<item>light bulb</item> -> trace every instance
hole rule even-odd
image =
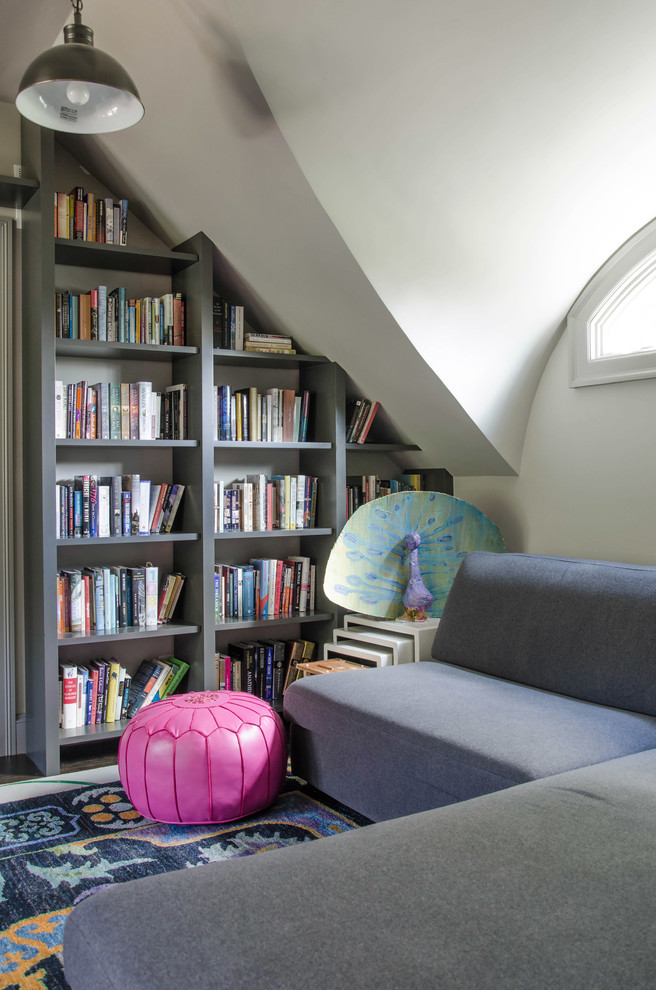
[[[66,90],[67,97],[71,104],[77,106],[83,106],[89,101],[90,95],[88,87],[84,82],[75,80],[68,83]]]

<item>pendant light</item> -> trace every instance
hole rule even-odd
[[[52,47],[37,57],[23,75],[16,100],[17,109],[23,116],[44,127],[59,131],[88,134],[117,131],[136,124],[144,115],[144,108],[135,85],[130,76],[113,57],[94,47],[93,31],[81,22],[82,0],[71,0],[74,13],[74,23],[64,26],[64,44]]]

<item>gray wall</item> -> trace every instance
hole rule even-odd
[[[539,385],[531,412],[519,475],[515,478],[467,477],[455,478],[455,495],[475,504],[501,528],[509,550],[656,564],[656,522],[654,516],[656,489],[656,437],[654,429],[654,410],[656,406],[656,379],[572,389],[568,385],[568,342],[566,334],[558,342]]]
[[[7,575],[3,595],[3,621],[13,622],[13,628],[3,631],[3,654],[7,644],[11,644],[11,656],[1,656],[2,664],[13,665],[13,671],[3,670],[3,684],[9,687],[13,679],[15,687],[15,711],[20,715],[24,710],[24,674],[22,570],[22,501],[21,416],[22,394],[20,369],[21,365],[21,311],[20,222],[14,224],[13,239],[14,263],[14,280],[12,298],[13,345],[7,359],[13,364],[12,396],[13,414],[9,423],[0,425],[7,428],[6,443],[13,448],[13,499],[2,499],[0,511],[13,513],[7,532],[13,537],[14,575]],[[0,174],[13,176],[13,166],[20,163],[20,118],[13,104],[0,103]],[[9,698],[3,697],[1,702],[4,706],[7,717],[13,717],[14,706]],[[16,220],[16,210],[4,208],[0,210],[3,216]]]

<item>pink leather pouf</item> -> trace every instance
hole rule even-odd
[[[262,810],[276,799],[285,780],[287,761],[286,736],[281,718],[268,703],[247,693],[221,690],[189,693],[151,704],[135,715],[120,738],[118,761],[121,782],[131,803],[145,817],[164,823],[200,824],[229,822]]]

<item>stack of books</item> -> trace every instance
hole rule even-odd
[[[246,332],[244,336],[244,350],[275,354],[287,354],[292,355],[296,353],[291,337],[277,334],[265,333]]]

